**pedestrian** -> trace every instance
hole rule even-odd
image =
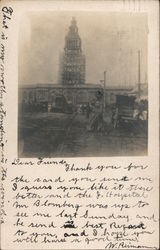
[[[51,105],[52,104],[48,103],[48,112],[51,112]]]
[[[115,113],[113,119],[113,127],[116,128],[117,128],[118,124],[118,108],[116,108]]]
[[[89,119],[91,110],[89,103],[88,103],[86,107],[86,115],[87,119]]]

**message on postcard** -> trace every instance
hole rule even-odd
[[[159,135],[159,99],[158,18],[158,1],[54,1],[2,1],[1,6],[0,99],[0,116],[1,182],[1,248],[5,250],[10,249],[145,249],[158,249],[159,241]]]

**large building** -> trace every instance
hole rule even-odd
[[[101,95],[105,93],[105,98],[106,104],[111,104],[115,102],[115,96],[118,94],[122,94],[129,93],[133,89],[130,87],[107,87],[105,92],[102,85],[100,84],[85,83],[85,57],[82,52],[82,44],[81,39],[78,33],[78,29],[75,18],[72,18],[71,24],[65,38],[65,42],[64,51],[60,56],[59,79],[59,84],[48,83],[40,84],[28,85],[22,86],[20,83],[19,94],[19,102],[28,103],[32,103],[34,102],[39,103],[44,102],[53,103],[57,95],[63,95],[67,101],[75,105],[83,103],[90,103],[96,101],[97,95]]]
[[[37,84],[33,85],[25,85],[20,87],[19,90],[19,102],[22,103],[29,103],[36,102],[38,103],[43,102],[47,102],[51,103],[54,102],[56,96],[59,95],[64,95],[67,101],[75,105],[77,104],[86,103],[90,103],[96,99],[97,94],[102,93],[104,93],[103,87],[101,85],[97,84],[85,84],[82,86],[70,86],[64,87],[63,85],[57,84]],[[131,93],[133,88],[131,87],[125,87],[117,86],[115,87],[107,87],[105,91],[105,100],[107,105],[114,104],[116,99],[116,95],[123,94]]]

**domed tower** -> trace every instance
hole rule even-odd
[[[67,34],[65,38],[65,43],[64,52],[61,57],[61,68],[60,75],[61,73],[60,79],[60,83],[64,85],[75,85],[84,84],[85,82],[85,56],[82,54],[81,39],[78,33],[78,29],[76,21],[77,20],[73,17]]]

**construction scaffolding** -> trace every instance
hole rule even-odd
[[[81,43],[81,39],[78,33],[78,29],[75,18],[73,17],[67,34],[65,38],[65,45],[63,55],[62,53],[60,57],[59,74],[59,83],[63,85],[75,85],[84,84],[85,82],[85,57],[82,52]]]

